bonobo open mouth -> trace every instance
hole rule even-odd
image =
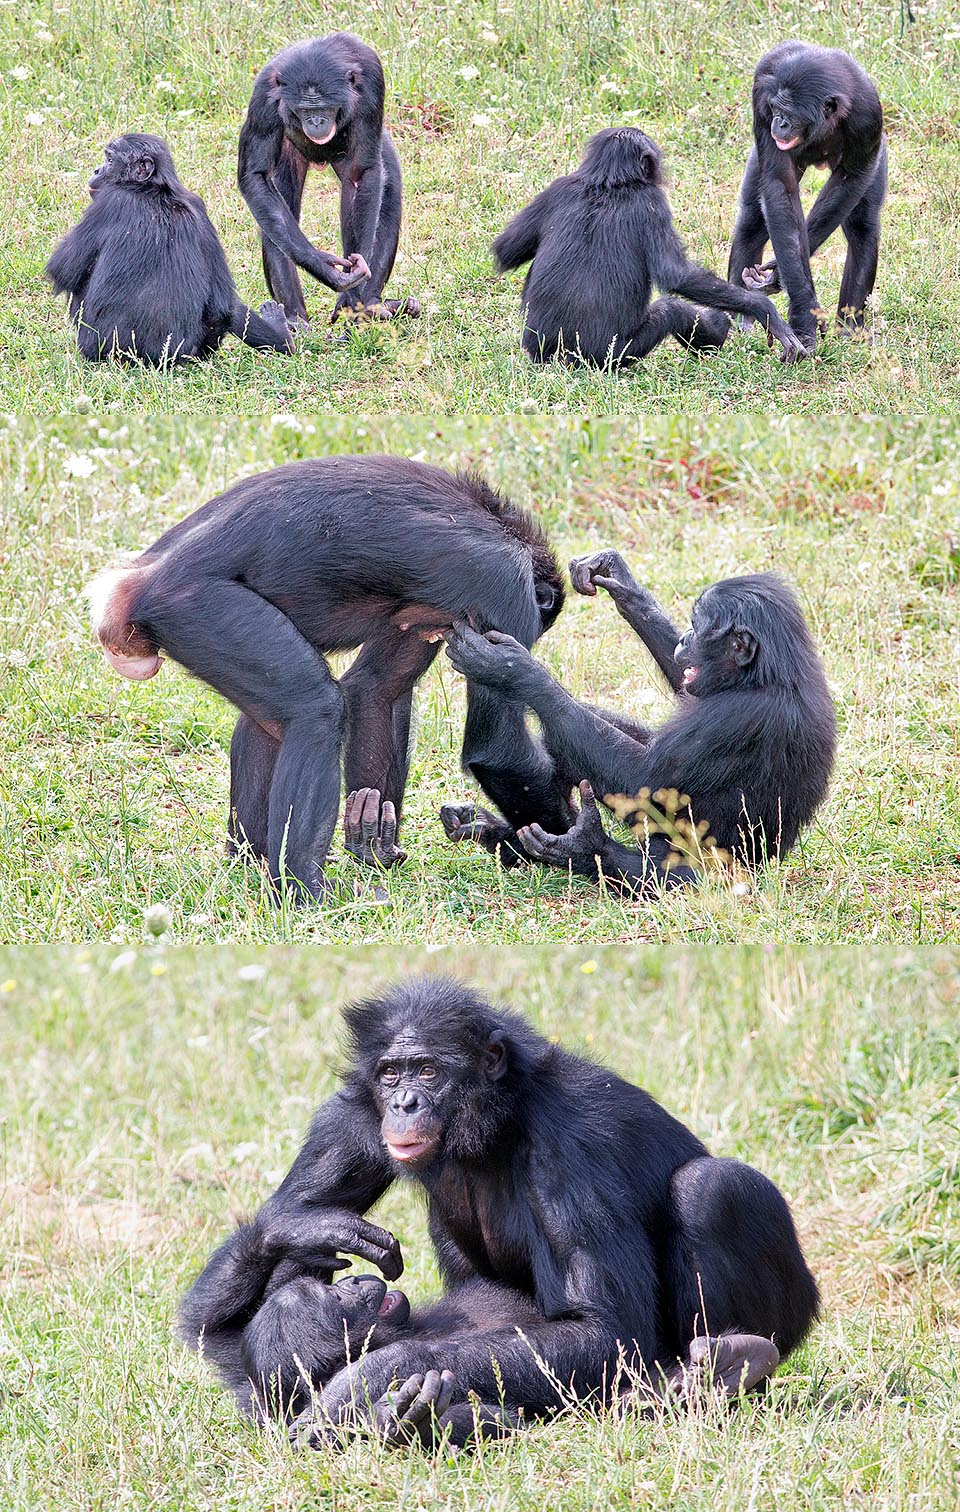
[[[799,135],[786,140],[782,140],[773,133],[772,133],[776,146],[782,151],[787,151],[792,149],[800,144],[801,139]]]
[[[377,1315],[379,1319],[400,1323],[405,1322],[409,1314],[410,1309],[408,1299],[402,1291],[394,1290],[387,1290],[379,1306]]]
[[[301,122],[302,128],[308,139],[317,145],[324,145],[331,141],[337,132],[337,123],[335,118],[327,129],[325,129],[325,122],[320,122],[318,135],[305,124]]]
[[[684,687],[689,687],[695,680],[698,675],[699,668],[695,666],[689,666],[684,669],[682,682]]]
[[[436,1136],[412,1136],[407,1138],[401,1137],[389,1138],[385,1141],[390,1157],[399,1162],[412,1164],[434,1153],[438,1142]]]

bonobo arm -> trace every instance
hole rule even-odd
[[[524,209],[520,211],[494,240],[492,249],[497,268],[501,272],[520,267],[534,258],[549,215],[557,205],[558,196],[556,184],[552,184],[533,199]]]
[[[767,131],[758,129],[757,138],[758,163],[764,210],[780,286],[788,296],[790,324],[810,351],[815,344],[817,331],[817,299],[810,264],[810,248],[806,223],[800,198],[799,183],[790,155],[777,149]]]
[[[89,209],[84,217],[61,241],[48,261],[45,271],[57,294],[67,293],[81,298],[101,249],[100,218],[92,215]]]
[[[613,550],[605,550],[573,559],[568,566],[574,590],[586,596],[596,596],[597,587],[602,587],[609,593],[618,612],[639,636],[675,692],[683,687],[683,673],[677,663],[674,653],[681,636],[648,591],[637,583],[620,554]]]
[[[284,128],[276,105],[269,99],[270,83],[261,78],[256,84],[240,137],[238,179],[240,189],[263,234],[286,256],[333,290],[341,292],[362,282],[370,275],[366,262],[358,253],[346,259],[318,250],[304,234],[290,208],[274,185],[272,177],[284,148]]]
[[[875,158],[868,168],[856,173],[835,171],[821,190],[809,213],[806,223],[810,255],[814,253],[843,222],[863,196],[876,170]]]
[[[317,1112],[304,1145],[277,1191],[269,1197],[252,1221],[241,1225],[216,1251],[185,1298],[180,1310],[178,1327],[181,1337],[194,1344],[200,1333],[244,1325],[260,1305],[277,1264],[292,1260],[308,1270],[327,1271],[338,1253],[352,1254],[375,1263],[389,1281],[402,1274],[401,1250],[392,1235],[359,1217],[380,1198],[393,1179],[392,1169],[378,1138],[364,1138],[363,1111],[338,1092]]]
[[[359,254],[369,266],[373,267],[375,235],[379,221],[383,188],[383,170],[380,146],[380,132],[364,131],[363,142],[368,143],[362,151],[355,151],[342,163],[334,163],[335,170],[343,185],[343,192],[347,199],[341,209],[341,224],[344,252],[348,254]]]

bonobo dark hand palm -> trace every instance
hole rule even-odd
[[[277,1260],[290,1259],[321,1264],[338,1254],[352,1255],[375,1264],[387,1280],[396,1280],[403,1272],[403,1262],[399,1243],[390,1232],[349,1211],[322,1207],[303,1207],[270,1210],[269,1204],[256,1221],[260,1240],[265,1252]]]
[[[564,867],[571,864],[577,871],[584,869],[594,875],[596,870],[596,859],[601,853],[606,837],[591,785],[585,781],[580,783],[581,809],[572,827],[563,834],[549,834],[536,823],[519,829],[518,837],[528,855],[543,864]]]
[[[604,588],[610,595],[619,612],[624,613],[629,609],[637,609],[652,601],[651,595],[637,583],[621,555],[616,550],[608,549],[571,559],[569,569],[572,585],[577,592],[585,596],[596,596],[597,588]]]
[[[536,666],[528,650],[511,636],[495,631],[480,634],[464,621],[458,620],[446,634],[446,653],[454,668],[469,679],[484,686],[522,696],[521,682],[523,674]]]

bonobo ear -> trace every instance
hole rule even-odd
[[[491,1035],[484,1053],[483,1071],[488,1080],[495,1081],[501,1079],[508,1069],[508,1064],[503,1032],[499,1030],[494,1030]]]
[[[650,153],[643,153],[640,162],[641,180],[647,184],[656,184],[658,164],[656,156]]]
[[[354,87],[358,84],[360,75],[358,69],[350,69],[347,74],[347,81],[349,85]]]
[[[741,667],[746,667],[753,661],[759,647],[756,637],[748,630],[735,630],[732,635],[731,650],[735,663]]]
[[[558,594],[554,585],[539,580],[535,585],[535,596],[536,602],[541,611],[545,613],[550,613],[556,605]]]
[[[140,180],[145,181],[149,179],[154,175],[155,169],[155,162],[153,158],[149,156],[142,156],[137,162],[135,169],[135,176]]]
[[[849,113],[850,103],[848,96],[837,94],[826,99],[823,106],[824,116],[829,117],[839,116],[841,119]]]

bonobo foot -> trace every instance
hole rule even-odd
[[[346,319],[360,322],[369,321],[389,321],[400,315],[406,315],[413,318],[419,317],[421,312],[420,302],[414,296],[403,299],[376,299],[364,304],[341,296],[337,301],[329,318],[330,324],[334,324],[344,315]]]
[[[350,1417],[335,1423],[323,1414],[321,1396],[318,1410],[312,1405],[297,1417],[289,1429],[289,1437],[294,1449],[342,1448],[349,1438],[356,1433],[370,1433],[389,1446],[404,1446],[419,1441],[430,1447],[443,1433],[442,1419],[449,1407],[457,1381],[452,1372],[432,1370],[423,1375],[411,1375],[401,1386],[387,1392],[368,1408],[355,1408]]]
[[[599,861],[607,838],[591,786],[588,782],[580,782],[579,787],[581,799],[580,812],[571,828],[562,834],[549,834],[537,823],[518,829],[518,837],[528,856],[542,864],[566,869],[570,867],[579,874],[596,877],[599,870]]]
[[[691,1340],[686,1361],[676,1363],[657,1383],[645,1383],[625,1394],[651,1409],[675,1402],[690,1406],[707,1400],[712,1396],[723,1401],[730,1401],[751,1390],[773,1374],[779,1362],[779,1351],[769,1338],[745,1333],[728,1333],[717,1336],[703,1335]]]
[[[389,801],[381,803],[380,790],[370,788],[354,791],[347,796],[344,817],[344,841],[346,850],[360,863],[383,870],[402,864],[408,854],[396,845],[397,823],[394,805]]]
[[[296,316],[294,321],[288,321],[283,305],[275,300],[267,300],[261,304],[259,311],[260,316],[269,323],[280,328],[295,331],[299,329]]]
[[[516,832],[509,823],[486,810],[471,804],[444,804],[440,811],[440,819],[448,838],[455,843],[473,841],[493,856],[499,851],[501,863],[507,869],[518,866],[526,861],[525,855],[518,852]]]

